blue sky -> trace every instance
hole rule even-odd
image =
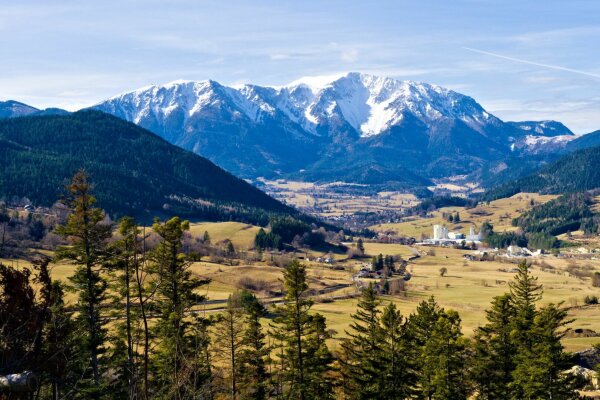
[[[40,107],[57,106],[73,110],[90,105],[121,92],[156,83],[163,83],[178,79],[199,80],[211,78],[227,85],[248,82],[266,85],[281,85],[304,76],[334,74],[346,71],[357,71],[442,85],[472,96],[489,111],[506,120],[559,119],[578,134],[600,129],[600,1],[518,1],[508,0],[398,1],[285,1],[113,0],[93,1],[42,1],[20,0],[0,3],[0,99],[15,99]]]

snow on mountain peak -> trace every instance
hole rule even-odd
[[[332,117],[337,113],[363,136],[376,135],[397,124],[404,118],[405,113],[412,114],[427,124],[444,117],[461,119],[468,124],[476,127],[486,123],[490,116],[471,98],[441,87],[424,83],[400,80],[355,72],[351,72],[342,75],[321,77],[303,78],[281,88],[282,91],[296,90],[303,85],[310,89],[310,94],[303,99],[312,98],[310,103],[302,102],[305,106],[302,113],[295,113],[299,118],[298,122],[313,128],[320,122]]]
[[[208,108],[222,108],[237,118],[241,115],[258,124],[266,117],[273,117],[281,113],[307,131],[316,134],[318,126],[333,120],[344,121],[354,128],[361,136],[372,136],[383,132],[402,121],[406,114],[410,114],[429,125],[442,118],[459,119],[476,129],[487,123],[492,117],[472,98],[442,87],[418,82],[406,81],[355,72],[341,74],[301,78],[286,85],[277,87],[265,87],[247,84],[229,88],[211,80],[201,81],[176,80],[162,85],[153,85],[113,97],[100,106],[138,124],[141,119],[152,117],[160,121],[172,113],[181,112],[187,119]]]

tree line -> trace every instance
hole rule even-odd
[[[483,399],[576,399],[575,382],[562,372],[568,367],[568,357],[560,342],[569,321],[560,305],[537,306],[543,290],[523,262],[507,294],[494,299],[484,321],[471,340],[463,335],[459,313],[442,308],[433,297],[421,302],[413,314],[404,317],[393,303],[385,304],[371,285],[363,289],[348,329],[340,338],[340,347],[330,345],[336,333],[329,329],[324,316],[312,310],[305,265],[294,259],[283,270],[284,297],[280,305],[268,311],[252,293],[244,291],[231,294],[222,313],[205,313],[197,306],[206,299],[198,293],[207,282],[191,273],[192,260],[182,250],[182,238],[190,223],[177,217],[164,221],[156,220],[151,228],[161,240],[149,250],[144,230],[129,216],[119,220],[116,235],[97,207],[85,174],[77,174],[69,187],[71,215],[56,231],[69,242],[56,251],[56,261],[69,261],[76,267],[67,284],[51,279],[49,259],[38,261],[32,270],[0,266],[0,374],[32,370],[40,377],[39,389],[30,396],[37,399],[336,399]]]

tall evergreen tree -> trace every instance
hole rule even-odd
[[[284,276],[285,304],[278,311],[279,315],[275,320],[275,325],[272,333],[275,340],[281,344],[281,352],[278,356],[281,363],[281,383],[280,388],[284,397],[302,400],[310,399],[317,386],[322,386],[322,380],[315,381],[316,376],[310,373],[318,367],[323,374],[330,368],[329,364],[330,360],[325,357],[318,361],[324,365],[316,365],[314,360],[309,360],[309,357],[314,356],[316,351],[323,352],[324,340],[315,349],[315,344],[310,342],[315,331],[315,316],[308,313],[313,304],[312,300],[306,298],[306,292],[308,288],[306,281],[306,267],[297,260],[293,260],[285,267]],[[318,335],[323,335],[323,327],[319,327]],[[324,318],[321,323],[325,323]]]
[[[416,312],[410,315],[407,324],[407,334],[414,347],[414,359],[422,359],[415,367],[417,378],[417,388],[419,392],[418,398],[432,399],[435,392],[434,378],[433,374],[435,371],[430,368],[426,368],[426,365],[421,361],[425,356],[425,348],[432,336],[434,328],[440,317],[444,314],[444,310],[440,307],[432,296],[427,300],[420,303],[417,307]]]
[[[475,356],[472,369],[473,379],[476,385],[477,398],[485,400],[508,400],[512,398],[510,386],[515,365],[516,346],[512,337],[515,324],[516,311],[509,293],[494,298],[490,309],[486,311],[487,323],[476,330],[474,341]]]
[[[518,398],[529,399],[545,399],[564,400],[578,398],[575,390],[573,377],[563,373],[569,366],[569,356],[564,351],[561,340],[564,335],[566,326],[573,321],[567,319],[567,312],[553,304],[551,304],[538,310],[535,318],[533,327],[529,333],[532,337],[532,345],[531,350],[524,348],[519,349],[516,366],[513,376]]]
[[[248,292],[242,291],[241,297],[246,316],[246,326],[244,334],[244,347],[239,357],[240,373],[240,398],[247,400],[264,400],[267,396],[267,382],[269,378],[266,365],[266,360],[269,355],[269,348],[266,346],[265,339],[260,320],[265,314],[264,306],[259,302],[255,295]]]
[[[75,371],[70,368],[75,355],[73,332],[72,312],[67,309],[64,299],[64,292],[65,288],[63,283],[51,279],[48,266],[50,260],[42,260],[33,264],[37,274],[34,281],[40,287],[39,294],[41,304],[40,317],[44,322],[39,335],[40,349],[38,359],[41,366],[41,396],[57,400],[62,397],[61,393],[65,393],[69,385],[76,386],[78,377]],[[48,380],[50,384],[49,390],[45,390],[44,384]]]
[[[363,256],[365,255],[365,252],[364,243],[362,239],[363,238],[359,238],[357,242],[357,250],[358,250],[360,255]]]
[[[376,399],[380,396],[382,381],[382,372],[383,368],[381,356],[382,350],[382,333],[380,325],[380,302],[372,284],[363,290],[357,305],[357,311],[352,316],[352,321],[350,325],[350,330],[346,332],[348,337],[342,341],[341,347],[342,349],[341,370],[343,377],[343,388],[346,396],[351,399]]]
[[[143,238],[140,229],[132,217],[124,217],[119,221],[118,230],[120,237],[112,246],[113,256],[112,274],[114,278],[113,290],[115,307],[114,312],[115,317],[125,317],[115,324],[113,345],[110,352],[113,371],[113,381],[111,385],[113,397],[120,388],[126,398],[134,398],[147,397],[146,390],[147,382],[146,375],[146,337],[149,333],[146,328],[147,322],[144,318],[146,302],[144,285],[138,285],[137,279],[143,262]],[[139,352],[141,347],[143,355],[140,361]]]
[[[396,307],[394,303],[390,303],[384,308],[381,318],[381,333],[382,337],[381,348],[384,370],[382,371],[383,377],[383,386],[379,398],[393,400],[400,400],[410,398],[414,393],[414,386],[416,383],[416,376],[413,369],[415,361],[412,358],[412,345],[407,339],[406,328],[403,322],[403,318],[400,312]]]
[[[518,266],[518,271],[513,282],[509,283],[511,297],[516,313],[515,321],[516,325],[515,330],[515,334],[519,336],[515,338],[523,346],[530,350],[532,345],[532,338],[529,333],[532,328],[536,314],[536,303],[542,298],[542,285],[538,284],[537,278],[532,275],[529,267],[526,261],[521,261]]]
[[[466,368],[468,364],[468,340],[462,336],[460,316],[454,311],[450,310],[442,313],[434,325],[430,336],[424,346],[421,358],[423,365],[424,376],[428,378],[427,382],[422,386],[421,394],[422,398],[441,400],[466,400],[470,394],[470,387]]]
[[[96,201],[91,192],[91,185],[85,172],[79,171],[73,178],[71,184],[67,187],[69,194],[67,203],[71,209],[71,213],[68,217],[66,223],[57,227],[56,232],[63,237],[69,240],[69,245],[60,247],[56,251],[56,260],[68,260],[77,266],[74,275],[69,278],[79,297],[77,304],[78,312],[75,319],[78,341],[83,350],[87,355],[86,359],[82,360],[82,365],[89,366],[89,370],[84,375],[84,381],[79,387],[91,398],[99,398],[102,394],[101,382],[102,364],[101,358],[105,352],[105,345],[107,332],[105,327],[106,321],[101,314],[101,308],[105,304],[107,283],[102,273],[107,266],[109,255],[107,248],[107,242],[111,235],[111,225],[104,223],[105,215],[99,208],[93,207]]]
[[[189,269],[191,264],[185,255],[180,252],[184,233],[189,227],[189,223],[176,217],[162,223],[156,219],[152,229],[160,236],[160,242],[150,254],[153,265],[158,276],[156,289],[157,297],[155,301],[160,314],[155,326],[155,335],[158,343],[154,361],[156,385],[159,397],[180,399],[188,396],[207,397],[210,393],[210,365],[207,358],[208,336],[206,332],[207,324],[202,318],[191,315],[192,307],[205,298],[194,291],[208,282],[194,277]]]
[[[226,379],[230,398],[234,400],[239,397],[239,382],[241,375],[241,368],[240,360],[241,354],[244,348],[245,316],[240,293],[238,292],[229,296],[225,310],[221,315],[219,320],[215,325],[215,347],[220,360],[226,367],[227,374]]]

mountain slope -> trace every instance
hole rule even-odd
[[[520,192],[532,192],[556,194],[584,191],[592,189],[600,188],[600,153],[600,146],[586,149],[575,151],[544,167],[539,171],[529,176],[499,186],[489,191],[484,197],[489,200],[499,198],[508,197]]]
[[[547,120],[545,121],[531,121],[511,122],[507,122],[507,124],[527,132],[534,136],[554,137],[559,136],[574,136],[573,132],[563,124],[557,121]]]
[[[11,100],[0,102],[0,118],[11,118],[29,115],[34,114],[40,110],[23,103]]]
[[[91,176],[99,202],[113,217],[126,214],[147,217],[176,214],[184,216],[211,219],[234,219],[258,223],[265,222],[267,213],[296,213],[291,209],[268,196],[254,187],[224,171],[206,159],[172,145],[150,132],[135,125],[109,115],[95,111],[82,111],[66,116],[42,116],[0,120],[0,161],[4,167],[0,170],[0,198],[27,197],[36,205],[52,205],[64,192],[64,185],[78,169],[84,168]]]
[[[598,130],[581,136],[568,143],[565,148],[565,152],[570,152],[587,148],[593,147],[600,146],[600,130]]]
[[[50,108],[42,110],[36,108],[20,102],[12,100],[0,102],[0,119],[9,118],[13,118],[25,116],[42,115],[64,115],[69,113],[64,110],[57,108]]]
[[[248,178],[263,176],[332,181],[339,180],[361,183],[382,183],[395,182],[405,186],[428,185],[429,179],[459,175],[473,175],[476,179],[481,171],[510,157],[518,157],[532,153],[545,155],[548,148],[552,153],[569,141],[569,130],[555,121],[506,123],[486,111],[472,98],[439,86],[356,73],[348,73],[328,80],[305,78],[281,87],[263,87],[255,85],[228,87],[213,81],[190,82],[178,81],[163,85],[151,86],[117,96],[99,104],[95,108],[135,123],[156,133],[172,143],[206,157],[236,175]]]

